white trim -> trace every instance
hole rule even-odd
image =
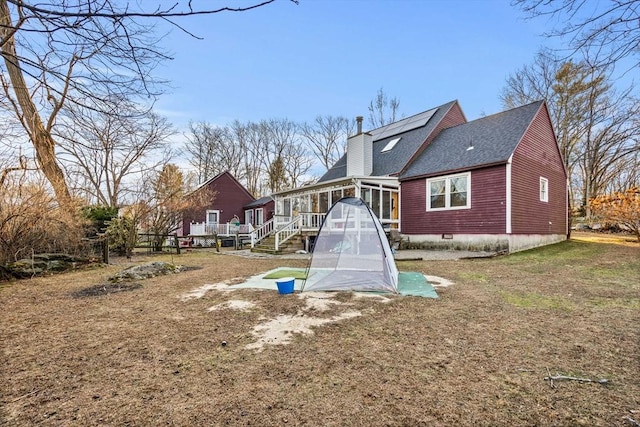
[[[255,222],[257,226],[262,226],[264,223],[264,209],[262,208],[257,208],[255,209],[254,222]],[[259,222],[258,220],[259,217]]]
[[[205,224],[209,226],[209,225],[216,224],[216,225],[220,223],[220,210],[206,210]],[[211,213],[215,213],[217,217],[217,222],[213,223],[214,222],[209,222],[209,214]]]
[[[271,195],[274,199],[277,197],[293,197],[299,194],[305,194],[321,188],[338,186],[336,187],[347,187],[353,185],[360,185],[363,181],[383,185],[398,187],[399,183],[398,178],[387,176],[375,176],[353,175],[320,182],[313,184],[274,193]]]
[[[457,174],[441,176],[426,179],[426,211],[445,211],[450,210],[471,209],[471,172],[466,172]],[[466,177],[466,206],[458,206],[450,207],[450,191],[451,179],[461,177]],[[431,206],[431,196],[430,192],[431,188],[431,182],[440,181],[445,180],[445,207],[433,208]]]
[[[506,167],[506,204],[506,233],[511,235],[512,231],[512,159],[513,155],[511,155],[508,160]]]
[[[539,198],[541,202],[549,202],[549,180],[546,178],[541,176],[539,182]]]

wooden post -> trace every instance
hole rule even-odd
[[[180,242],[178,238],[177,234],[173,234],[175,235],[173,236],[175,241],[177,253],[179,256],[181,253]]]
[[[102,245],[102,253],[103,263],[108,264],[109,264],[109,252],[108,239],[104,237],[101,241]]]
[[[220,252],[220,248],[218,244],[218,234],[216,230],[213,235],[214,239],[214,243],[216,250],[216,252]]]

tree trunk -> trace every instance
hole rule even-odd
[[[10,12],[8,7],[7,0],[0,0],[0,35],[4,42],[1,49],[1,53],[19,106],[23,125],[28,133],[36,152],[36,157],[41,170],[52,186],[60,206],[69,206],[71,201],[70,195],[64,174],[57,161],[55,150],[55,142],[49,130],[45,128],[43,122],[31,97],[22,72],[16,51]]]

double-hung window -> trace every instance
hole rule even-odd
[[[471,207],[470,192],[470,173],[459,174],[442,177],[427,179],[427,210],[467,209]]]
[[[543,177],[540,177],[540,192],[539,197],[540,195],[540,201],[544,202],[548,202],[548,179]]]

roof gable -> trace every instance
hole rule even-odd
[[[236,186],[240,190],[248,196],[252,200],[256,200],[253,196],[229,171],[224,171],[206,181],[198,186],[194,191],[195,192],[201,189],[206,187],[210,187],[215,188],[216,183],[219,181],[223,181],[225,180],[232,185]]]
[[[473,169],[481,166],[493,164],[506,163],[515,150],[544,101],[538,101],[529,104],[449,128],[442,131],[424,151],[421,155],[417,157],[399,178],[403,180],[425,176],[431,176],[447,172]]]
[[[452,101],[440,106],[401,120],[389,125],[370,131],[373,137],[373,165],[372,176],[387,176],[399,173],[427,139],[450,109],[458,101]],[[345,154],[317,181],[321,182],[346,177],[347,161],[347,154]],[[382,152],[389,142],[400,137],[400,139],[391,150]],[[416,125],[420,127],[411,127]]]

